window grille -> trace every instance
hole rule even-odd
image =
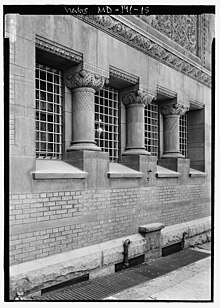
[[[151,155],[156,156],[158,156],[158,128],[159,130],[158,121],[158,105],[156,102],[152,102],[146,106],[145,109],[145,115],[144,113],[145,121],[145,146],[147,151],[151,153]]]
[[[62,121],[61,116],[62,112],[61,107],[61,72],[55,69],[40,64],[36,64],[36,98],[35,102],[36,114],[36,158],[55,158],[57,159],[61,157],[62,131]]]
[[[187,155],[187,114],[185,114],[180,117],[179,130],[179,138],[180,148],[180,152],[186,159]]]
[[[118,91],[110,87],[105,87],[101,90],[95,93],[95,140],[97,144],[104,152],[108,152],[110,161],[116,162],[118,159],[118,134],[119,136],[118,129]]]

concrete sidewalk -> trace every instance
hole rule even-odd
[[[175,300],[206,301],[211,301],[211,258],[210,253],[211,243],[205,243],[205,244],[193,249],[205,252],[207,252],[207,258],[203,259],[179,269],[174,271],[170,273],[152,280],[121,292],[105,299],[110,300],[114,300],[118,301],[123,300],[129,300],[133,301],[146,300],[152,301],[163,300],[167,301],[171,300]]]

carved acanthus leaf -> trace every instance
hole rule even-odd
[[[173,103],[166,104],[162,106],[161,107],[161,111],[164,116],[171,115],[180,115],[180,116],[186,113],[189,109],[190,108],[186,106],[175,102]]]
[[[66,77],[66,84],[68,88],[73,89],[81,87],[87,87],[92,88],[96,91],[98,91],[103,87],[105,82],[105,78],[104,77],[85,70],[80,70],[82,71],[76,72],[67,76]]]
[[[154,99],[155,99],[155,96],[152,94],[148,92],[141,90],[135,90],[137,91],[132,91],[127,93],[122,96],[122,100],[125,106],[132,104],[142,104],[146,106],[148,104]]]

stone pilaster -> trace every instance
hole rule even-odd
[[[154,95],[146,91],[142,90],[133,90],[133,91],[126,93],[122,96],[122,100],[126,108],[126,149],[122,155],[150,155],[150,153],[145,150],[144,133],[144,107],[148,104],[154,99]]]
[[[65,74],[65,78],[66,86],[72,90],[72,139],[71,146],[66,150],[69,151],[79,150],[102,151],[96,144],[95,140],[94,121],[95,123],[94,114],[94,96],[95,92],[100,90],[103,86],[105,82],[106,77],[98,73],[94,69],[93,71],[89,70],[91,66],[87,67],[82,64],[70,70]]]
[[[182,104],[178,103],[177,103],[176,99],[175,99],[161,106],[161,111],[163,115],[164,119],[164,152],[162,158],[182,157],[184,156],[180,153],[179,138],[179,122],[180,116],[184,114],[185,112],[189,110],[190,109]]]

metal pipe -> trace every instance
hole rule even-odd
[[[181,250],[183,250],[185,245],[185,240],[187,233],[188,232],[183,232],[183,236],[181,242]]]
[[[123,245],[124,249],[124,253],[123,251],[124,256],[123,265],[123,269],[125,269],[129,267],[128,256],[128,248],[131,242],[130,239],[126,239]]]

